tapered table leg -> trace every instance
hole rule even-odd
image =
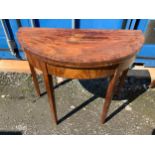
[[[120,78],[119,86],[120,88],[124,86],[125,80],[126,77],[129,69],[128,69],[124,71],[123,72]]]
[[[113,96],[114,91],[116,86],[116,83],[119,77],[119,75],[120,75],[118,70],[116,70],[114,76],[112,77],[111,78],[109,82],[109,85],[107,90],[104,104],[101,116],[101,120],[103,124],[104,123],[106,118],[107,114],[111,101],[111,100]]]
[[[58,122],[57,119],[57,115],[55,103],[54,93],[53,84],[52,76],[48,74],[48,73],[47,69],[46,64],[41,65],[44,67],[42,67],[43,71],[43,75],[46,88],[49,102],[51,111],[53,116],[54,121],[57,125]]]
[[[119,79],[119,81],[116,91],[116,95],[119,95],[121,89],[124,85],[125,83],[125,79],[127,75],[129,69],[128,69],[124,71],[123,71]]]
[[[32,77],[34,84],[36,92],[37,95],[40,96],[40,92],[39,85],[36,74],[34,67],[29,63],[29,66],[31,71]]]

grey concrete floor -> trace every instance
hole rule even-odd
[[[52,120],[47,97],[43,83],[42,76],[38,77],[40,84],[41,91],[43,94],[40,98],[36,97],[30,74],[8,73],[0,73],[0,134],[104,134],[113,135],[136,134],[140,135],[147,134],[154,134],[155,130],[155,89],[147,89],[150,82],[149,76],[147,74],[135,71],[137,72],[129,72],[128,77],[126,80],[125,87],[121,91],[120,96],[114,96],[109,112],[107,121],[104,125],[100,123],[100,116],[108,81],[106,79],[90,80],[68,80],[65,82],[56,86],[55,83],[55,88],[56,104],[58,113],[58,117],[60,121],[59,125],[55,125]]]

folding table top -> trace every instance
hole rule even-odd
[[[20,28],[18,32],[18,38],[21,45],[25,52],[29,52],[40,57],[46,61],[47,60],[52,64],[67,67],[82,67],[86,68],[91,66],[92,68],[105,66],[121,62],[121,61],[129,58],[136,54],[140,49],[144,42],[144,38],[142,32],[138,30],[99,30],[67,29],[43,28]]]

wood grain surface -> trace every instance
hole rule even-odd
[[[107,114],[113,95],[117,82],[120,78],[120,85],[123,85],[124,80],[130,65],[131,65],[135,58],[136,54],[139,50],[144,42],[144,38],[141,31],[132,30],[81,30],[65,29],[31,28],[21,28],[18,33],[18,38],[21,45],[28,59],[33,78],[33,79],[37,94],[40,95],[39,85],[38,84],[34,68],[37,68],[43,71],[44,79],[49,101],[50,107],[55,122],[57,125],[58,121],[54,97],[54,92],[52,84],[51,75],[54,75],[68,78],[79,79],[91,79],[111,76],[111,78],[107,91],[105,101],[102,112],[101,117],[102,124],[106,119]]]
[[[97,68],[99,67],[117,63],[120,63],[121,61],[133,56],[138,52],[144,42],[144,38],[141,31],[137,30],[92,30],[70,29],[65,29],[43,28],[20,28],[18,32],[18,39],[22,46],[25,50],[34,54],[41,57],[49,63],[54,65],[66,67],[79,68]]]

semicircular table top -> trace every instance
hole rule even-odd
[[[94,68],[108,65],[118,63],[133,56],[139,51],[141,47],[144,42],[144,38],[142,32],[139,30],[110,30],[74,29],[66,29],[44,28],[20,28],[17,35],[20,43],[23,49],[33,54],[41,57],[45,60],[54,65],[66,67],[72,67],[79,68],[77,67],[90,68]]]

